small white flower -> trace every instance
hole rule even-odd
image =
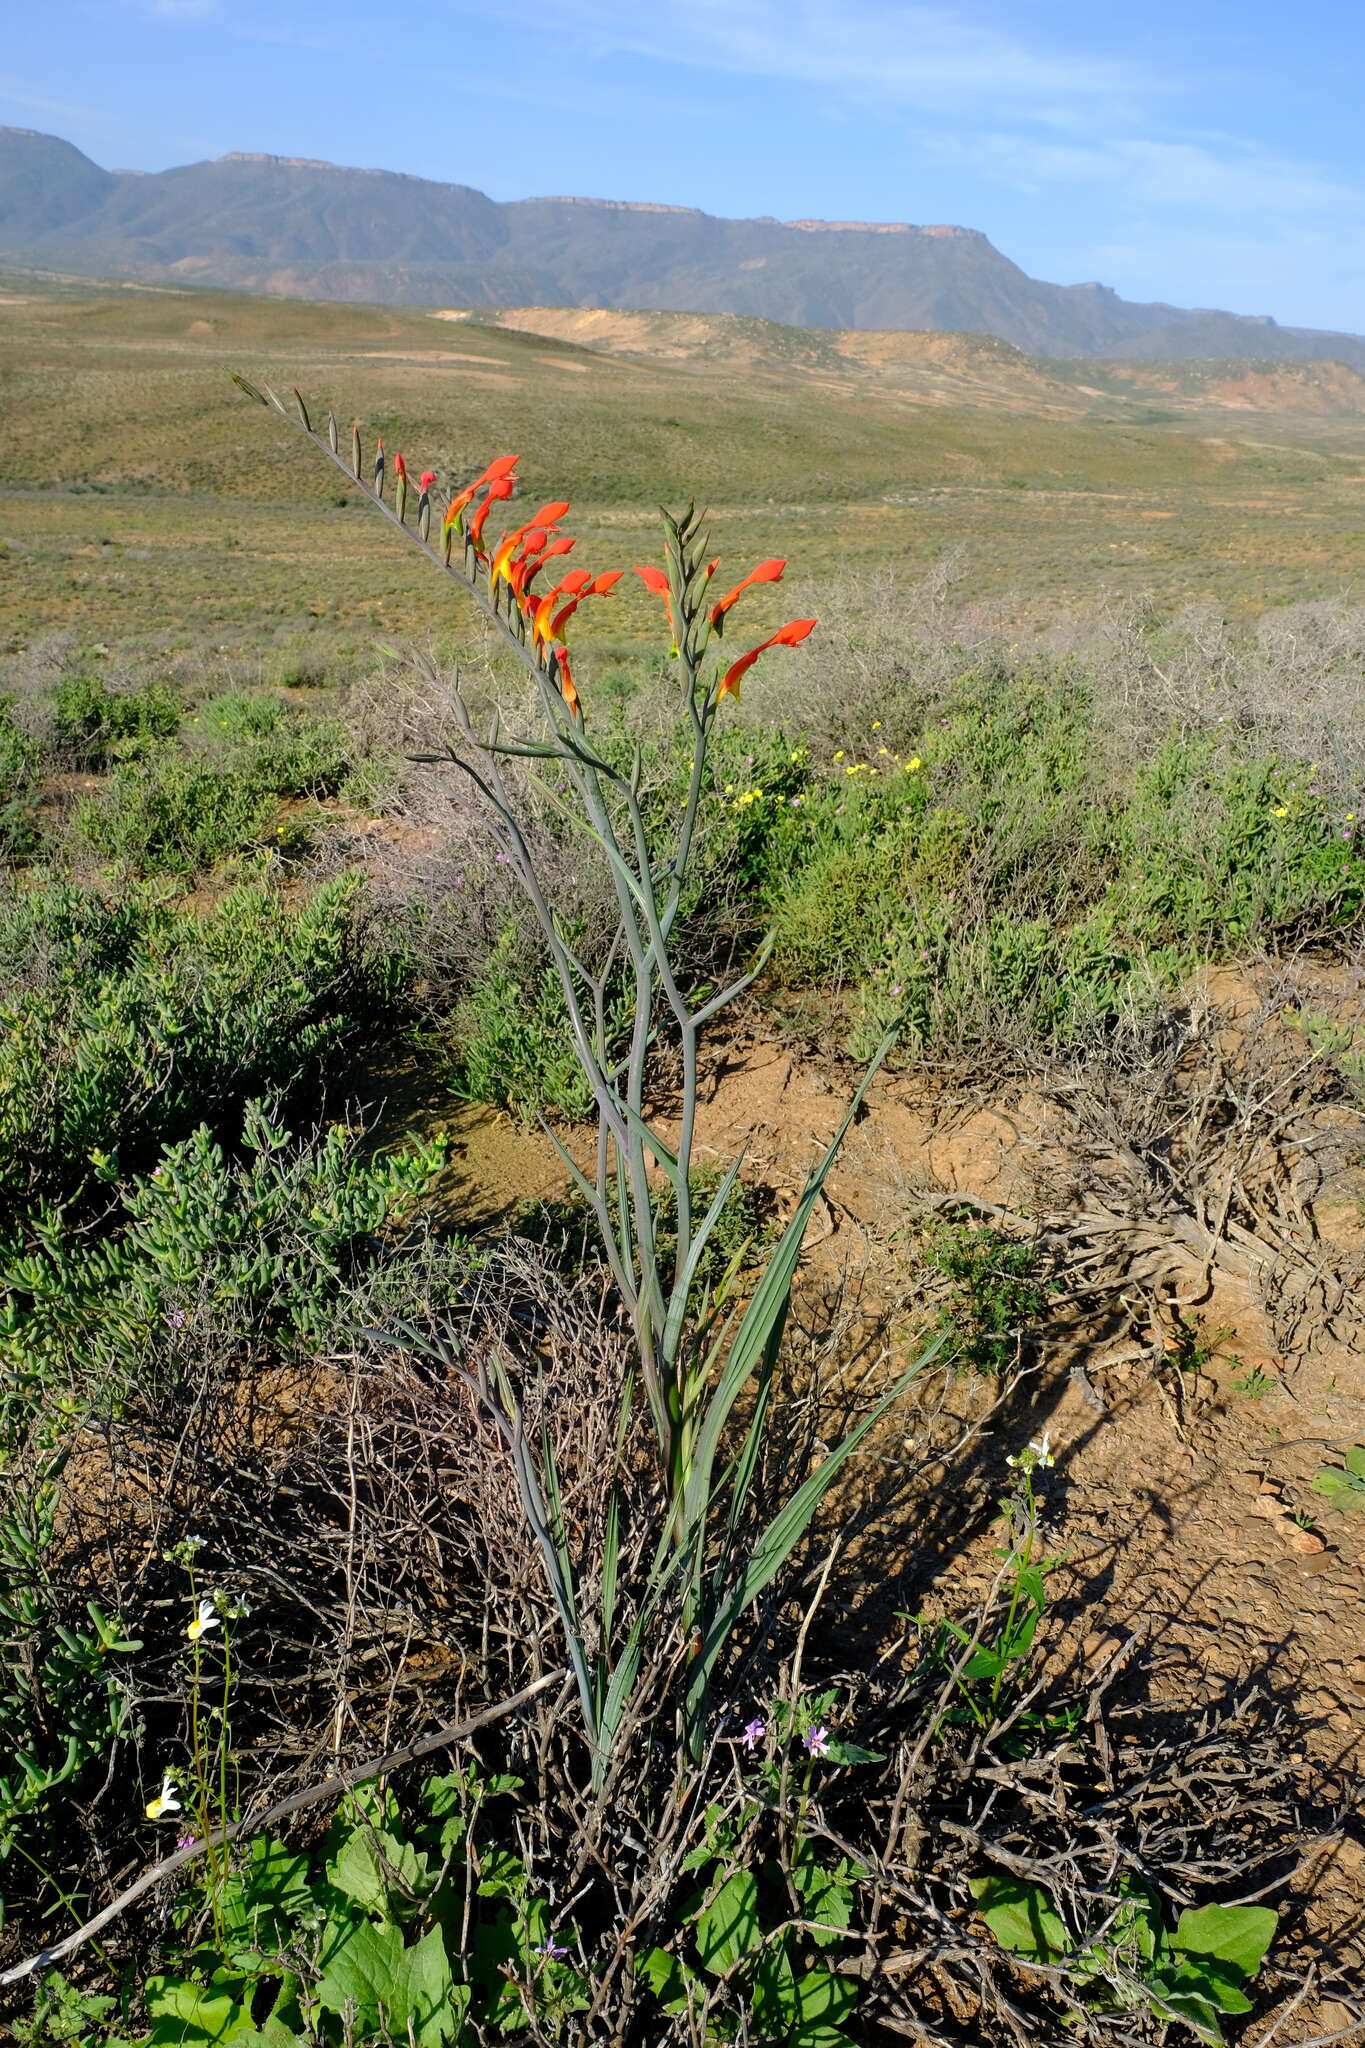
[[[191,1641],[198,1641],[210,1630],[220,1625],[215,1602],[211,1597],[200,1600],[196,1617],[187,1627],[186,1634]]]
[[[164,1777],[160,1794],[147,1803],[145,1810],[147,1817],[154,1821],[170,1817],[181,1811],[181,1803],[175,1795],[176,1789],[173,1779],[168,1774]]]
[[[1050,1433],[1045,1430],[1041,1438],[1030,1442],[1025,1451],[1017,1455],[1006,1456],[1005,1464],[1012,1469],[1021,1468],[1026,1472],[1054,1467],[1055,1459],[1050,1448]]]

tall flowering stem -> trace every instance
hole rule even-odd
[[[664,845],[646,829],[640,750],[623,770],[596,749],[563,635],[584,601],[612,594],[622,572],[575,569],[548,581],[575,542],[559,530],[570,505],[556,499],[486,543],[491,507],[511,498],[519,457],[502,456],[448,497],[436,547],[422,519],[405,523],[406,461],[397,511],[363,481],[360,430],[346,461],[331,416],[322,435],[296,392],[297,412],[239,377],[238,386],[303,432],[417,546],[471,596],[536,682],[545,722],[541,736],[477,732],[462,694],[453,693],[454,736],[443,754],[416,757],[456,765],[488,800],[501,850],[532,907],[564,998],[567,1031],[596,1106],[595,1165],[585,1172],[551,1129],[544,1127],[593,1217],[634,1338],[635,1368],[622,1391],[618,1442],[626,1443],[636,1380],[649,1406],[666,1506],[655,1562],[641,1586],[618,1587],[624,1492],[612,1489],[590,1614],[583,1568],[567,1541],[551,1444],[530,1445],[512,1375],[501,1362],[477,1374],[461,1363],[459,1346],[406,1335],[465,1383],[499,1427],[565,1634],[599,1782],[633,1702],[647,1637],[672,1619],[686,1644],[682,1710],[690,1755],[702,1755],[712,1680],[736,1624],[790,1557],[842,1465],[925,1360],[917,1361],[761,1527],[754,1528],[754,1486],[801,1242],[838,1148],[896,1034],[889,1032],[742,1310],[730,1299],[732,1278],[711,1289],[701,1284],[702,1259],[740,1174],[737,1160],[704,1209],[694,1195],[701,1034],[765,965],[767,945],[742,975],[715,994],[686,988],[672,949],[708,776],[710,734],[751,666],[771,649],[799,645],[817,621],[796,619],[734,659],[718,651],[734,610],[753,586],[780,583],[786,562],[768,559],[716,601],[701,515],[664,513],[662,558],[635,571],[665,609],[690,760],[685,801]],[[543,799],[597,847],[612,882],[618,925],[603,958],[589,963],[566,934],[529,845],[520,796],[504,773],[509,758],[525,764]],[[677,1049],[681,1078],[677,1139],[671,1144],[646,1111],[650,1062],[664,1039]],[[624,981],[628,1027],[618,1036],[616,994]],[[435,473],[422,473],[421,502],[430,505]],[[742,1427],[733,1417],[747,1389]]]

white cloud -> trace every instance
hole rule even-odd
[[[97,110],[44,96],[34,92],[21,81],[0,73],[0,107],[75,122],[98,121],[101,117]]]
[[[851,0],[840,6],[817,0],[659,0],[646,10],[623,0],[544,0],[539,15],[557,17],[579,40],[587,36],[600,46],[666,61],[881,95],[928,108],[961,107],[964,100],[1033,103],[1107,99],[1157,87],[1156,78],[1111,60],[1055,49],[984,24],[953,8],[885,0]]]
[[[1063,183],[1106,184],[1117,188],[1118,195],[1144,207],[1196,209],[1221,216],[1288,219],[1359,218],[1365,215],[1365,190],[1326,176],[1313,167],[1227,137],[1218,148],[1192,141],[1123,137],[1084,144],[1059,143],[1011,133],[985,133],[967,137],[939,136],[931,144],[937,154],[980,163],[984,157],[999,171],[1030,190]]]

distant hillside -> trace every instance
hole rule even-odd
[[[231,286],[286,295],[423,306],[551,305],[747,315],[818,329],[961,331],[998,337],[1034,354],[1072,357],[1334,359],[1365,370],[1365,340],[1223,313],[1127,303],[1102,284],[1058,286],[1031,279],[976,230],[956,226],[719,219],[691,209],[571,197],[497,203],[472,187],[287,158],[237,155],[148,175],[104,171],[59,137],[0,128],[0,254],[13,261],[52,264],[83,273]]]
[[[924,402],[999,408],[1046,417],[1102,417],[1140,421],[1225,410],[1348,421],[1365,418],[1365,373],[1330,360],[1288,362],[1271,359],[1099,360],[1031,356],[999,338],[937,331],[811,330],[742,316],[529,306],[498,309],[442,309],[433,316],[443,321],[543,336],[605,354],[654,364],[693,363],[784,379],[805,374],[829,385],[834,379],[869,378]]]

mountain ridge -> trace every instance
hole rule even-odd
[[[498,202],[474,187],[395,172],[250,151],[148,174],[104,170],[67,141],[40,131],[0,128],[0,256],[15,262],[57,263],[77,272],[263,291],[285,296],[410,305],[559,306],[746,315],[812,329],[966,332],[995,336],[1035,355],[1146,359],[1247,356],[1291,361],[1334,360],[1365,370],[1365,339],[1214,310],[1128,302],[1103,283],[1057,285],[1030,278],[978,229],[943,223],[728,219],[660,202],[557,196]]]

